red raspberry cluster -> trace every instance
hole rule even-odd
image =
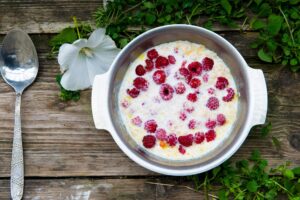
[[[207,57],[203,58],[201,62],[195,61],[188,63],[184,60],[179,69],[175,74],[175,78],[179,80],[177,84],[173,86],[167,83],[167,79],[169,72],[166,68],[171,64],[175,64],[176,60],[174,56],[170,55],[167,58],[159,54],[156,49],[152,49],[147,52],[147,58],[145,61],[145,66],[141,65],[142,64],[136,66],[135,72],[137,76],[133,82],[133,88],[127,90],[128,95],[134,98],[139,96],[140,92],[147,91],[149,83],[143,76],[147,73],[155,69],[152,75],[152,78],[155,84],[160,85],[159,94],[162,100],[167,101],[171,100],[175,94],[181,95],[185,93],[188,87],[194,90],[185,95],[188,101],[183,105],[183,108],[179,114],[179,118],[184,122],[187,118],[189,113],[193,112],[195,108],[193,103],[197,101],[199,97],[201,84],[202,84],[201,80],[205,83],[209,81],[209,77],[208,73],[213,69],[214,63],[213,59]],[[191,133],[177,137],[176,133],[167,133],[165,129],[159,127],[155,120],[153,119],[144,122],[144,128],[147,132],[142,141],[145,148],[153,148],[156,144],[157,140],[162,141],[169,145],[172,148],[178,144],[178,151],[182,154],[186,153],[186,147],[190,147],[194,144],[200,144],[205,141],[209,142],[213,141],[216,137],[215,127],[224,125],[226,122],[225,114],[218,114],[216,119],[208,119],[204,125],[208,130],[205,132],[197,132],[193,134]],[[214,111],[218,109],[220,105],[219,99],[215,97],[216,89],[225,91],[228,93],[221,99],[225,102],[231,101],[234,97],[235,93],[232,88],[228,88],[230,82],[224,77],[218,77],[214,88],[209,88],[207,91],[210,96],[205,104],[210,110]],[[201,123],[191,118],[187,123],[190,130],[194,130]],[[132,119],[132,123],[137,126],[142,126],[143,122],[139,116]],[[173,51],[178,54],[178,49]]]
[[[135,78],[133,82],[133,88],[129,89],[127,89],[127,94],[133,98],[134,98],[138,97],[141,91],[145,91],[148,89],[149,83],[146,79],[141,76],[144,76],[147,72],[151,72],[154,68],[158,69],[153,73],[152,79],[153,77],[153,81],[157,84],[161,84],[165,83],[167,76],[166,72],[163,70],[170,64],[175,64],[176,60],[174,56],[170,55],[167,58],[163,56],[159,55],[156,49],[152,49],[147,52],[147,57],[148,57],[145,61],[145,66],[144,66],[140,64],[136,66],[135,72],[138,77]],[[162,86],[161,90],[162,92],[160,94],[164,100],[170,100],[172,97],[172,93],[174,92],[174,88],[170,89],[169,87],[163,86]],[[180,87],[179,92],[183,91]]]

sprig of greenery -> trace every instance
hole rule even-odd
[[[196,190],[203,190],[207,195],[210,191],[218,194],[218,198],[222,200],[229,199],[251,199],[258,200],[267,199],[272,200],[276,199],[280,196],[293,200],[300,200],[300,166],[292,169],[289,168],[290,163],[288,162],[273,169],[269,169],[267,160],[262,158],[259,151],[255,150],[248,159],[239,160],[233,163],[229,161],[214,169],[202,175],[192,176],[188,178],[194,182]]]
[[[284,65],[289,65],[291,70],[295,72],[299,71],[300,67],[300,0],[257,0],[255,5],[251,7],[253,12],[257,13],[250,22],[250,24],[253,30],[259,31],[259,35],[255,42],[252,44],[252,48],[258,48],[258,57],[263,61],[271,63],[280,63]]]
[[[78,101],[80,98],[80,91],[70,91],[63,88],[60,82],[61,82],[62,75],[60,74],[59,73],[56,77],[56,81],[59,86],[60,90],[59,98],[63,101],[70,101],[68,100]]]
[[[90,25],[83,23],[79,24],[76,18],[77,17],[73,17],[74,25],[74,27],[68,27],[64,29],[58,34],[53,37],[49,42],[49,46],[51,47],[51,51],[49,55],[49,58],[55,58],[57,55],[59,51],[60,46],[64,44],[65,43],[72,43],[78,39],[81,38],[87,38],[90,34],[92,31],[92,29]],[[60,89],[60,91],[59,98],[63,101],[70,101],[68,100],[78,101],[80,98],[80,91],[71,91],[64,89],[60,83],[62,75],[58,74],[56,77],[56,81]]]
[[[300,0],[250,0],[246,1],[236,0],[142,0],[144,1],[134,0],[124,1],[120,0],[108,1],[107,9],[99,8],[94,15],[97,26],[103,27],[107,27],[107,32],[116,42],[118,46],[122,48],[132,39],[149,28],[167,24],[185,23],[199,25],[211,29],[216,23],[238,28],[236,21],[243,21],[243,28],[247,23],[250,28],[259,32],[259,35],[251,47],[257,49],[258,58],[265,62],[281,63],[290,66],[290,69],[295,72],[300,70]]]
[[[208,28],[211,28],[212,24],[216,22],[232,26],[236,26],[233,20],[240,19],[245,15],[244,8],[241,7],[241,1],[235,1],[231,3],[227,0],[223,0],[219,1],[215,0],[157,0],[147,1],[131,0],[127,1],[117,0],[109,1],[106,8],[99,8],[94,15],[97,27],[106,27],[108,33],[116,42],[121,48],[125,46],[132,39],[149,28],[152,27],[169,24],[183,23],[194,24],[201,20],[203,15],[209,16],[204,20],[203,25]]]

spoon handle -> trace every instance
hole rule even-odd
[[[13,147],[12,151],[11,170],[11,196],[13,200],[21,200],[23,195],[24,177],[23,153],[22,141],[21,124],[20,108],[21,104],[21,94],[17,94],[16,96],[15,109],[15,122],[14,126]]]

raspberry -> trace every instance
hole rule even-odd
[[[218,125],[224,125],[226,121],[225,115],[223,114],[218,114],[217,117],[217,121]]]
[[[144,135],[142,142],[143,142],[143,146],[146,148],[150,148],[154,147],[154,146],[156,142],[156,138],[152,135],[146,135],[145,137]]]
[[[134,88],[130,89],[127,89],[127,94],[133,98],[135,98],[139,95],[140,91],[138,89]]]
[[[195,109],[193,105],[192,107],[191,103],[190,105],[189,102],[185,102],[183,105],[184,110],[188,112],[188,113],[192,113],[194,110]]]
[[[177,94],[183,94],[184,93],[186,89],[184,84],[181,82],[177,83],[177,85],[175,86],[175,90]]]
[[[187,134],[189,135],[179,136],[178,138],[178,142],[182,145],[186,147],[188,147],[192,145],[193,141],[193,135],[191,134]]]
[[[188,68],[192,75],[201,75],[202,71],[202,67],[201,63],[200,63],[196,61],[193,62],[188,65]]]
[[[156,49],[152,49],[147,52],[147,57],[152,60],[158,57],[158,51],[157,53]]]
[[[174,52],[177,53],[178,53],[178,48],[176,48],[178,47],[174,48]]]
[[[183,76],[185,77],[189,75],[190,73],[187,68],[180,67],[182,68],[179,69],[179,73]]]
[[[205,71],[209,71],[212,70],[214,63],[215,62],[211,59],[207,57],[205,57],[202,61],[203,70]]]
[[[189,84],[192,88],[196,88],[200,86],[201,85],[201,81],[197,78],[194,78],[190,80]]]
[[[219,106],[219,100],[215,97],[210,97],[207,102],[206,106],[211,110],[216,110]]]
[[[155,67],[159,69],[159,68],[163,68],[167,66],[169,63],[168,59],[166,57],[160,56],[156,59],[155,64],[156,64]]]
[[[196,102],[198,98],[197,96],[198,95],[194,93],[190,93],[187,95],[187,99],[192,102]]]
[[[145,60],[146,66],[145,68],[148,72],[153,70],[154,66],[154,64],[152,60],[148,59]]]
[[[166,140],[167,139],[167,135],[165,130],[161,128],[159,129],[157,129],[155,133],[156,138],[160,140]]]
[[[150,133],[154,133],[156,131],[157,127],[157,122],[156,124],[155,120],[149,120],[145,122],[144,127],[145,130]]]
[[[205,125],[208,129],[212,129],[215,128],[216,124],[216,121],[212,120],[209,119],[205,124]]]
[[[227,87],[229,83],[227,79],[224,77],[219,77],[218,76],[217,81],[215,85],[215,87],[221,90],[222,90],[226,87]]]
[[[178,149],[181,154],[185,154],[186,152],[185,148],[181,145],[180,145]]]
[[[123,106],[121,107],[128,108],[129,104],[129,102],[125,100],[123,100],[121,104]]]
[[[168,145],[169,143],[169,146],[175,146],[177,143],[177,138],[175,134],[170,134],[169,136],[168,134],[167,141]]]
[[[205,73],[202,78],[203,78],[203,80],[204,82],[208,82],[209,75],[206,73]]]
[[[136,88],[141,90],[145,91],[149,88],[148,87],[149,84],[147,80],[141,77],[138,77],[134,79],[133,84]]]
[[[209,94],[214,94],[215,90],[212,88],[210,88],[207,90]]]
[[[143,76],[146,72],[146,71],[142,65],[138,65],[135,70],[136,74],[139,76]]]
[[[153,79],[156,84],[160,84],[164,83],[166,79],[166,75],[164,71],[162,70],[158,70],[156,71],[155,71],[153,75]]]
[[[222,98],[224,100],[222,101],[229,102],[234,98],[235,94],[234,90],[231,88],[229,88],[225,91],[227,91],[227,95]]]
[[[203,132],[197,132],[196,134],[195,132],[194,140],[196,144],[199,144],[203,142],[205,138],[205,136]]]
[[[176,62],[176,60],[174,56],[170,55],[169,54],[168,59],[169,63],[171,64],[175,64]]]
[[[180,112],[179,117],[183,122],[187,117],[185,113],[184,112]]]
[[[167,101],[171,99],[172,99],[174,91],[174,89],[168,84],[162,84],[159,92],[162,99]]]
[[[210,130],[205,133],[205,137],[207,142],[213,141],[216,137],[216,134],[214,130]]]
[[[190,120],[188,124],[189,129],[195,129],[196,125],[196,121],[194,120]]]
[[[192,78],[192,75],[190,74],[185,77],[185,81],[188,85],[189,84]]]
[[[185,68],[185,66],[187,62],[186,60],[182,62],[181,67],[181,68]]]
[[[141,126],[142,122],[141,118],[138,116],[134,118],[131,120],[132,123],[137,126]]]

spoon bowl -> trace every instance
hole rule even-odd
[[[39,66],[38,62],[37,53],[33,44],[30,38],[27,34],[20,30],[16,29],[9,32],[7,36],[3,39],[3,46],[1,51],[2,59],[1,75],[6,82],[15,89],[16,93],[22,93],[24,89],[30,85],[35,79],[37,75],[38,71],[38,66]]]
[[[37,54],[35,47],[31,39],[26,33],[18,29],[16,29],[9,32],[6,36],[3,41],[3,45],[0,50],[0,68],[1,74],[6,83],[13,87],[16,93],[15,112],[15,116],[14,131],[12,152],[11,169],[11,196],[13,200],[21,200],[23,195],[24,181],[24,174],[23,151],[22,143],[21,120],[20,110],[21,104],[21,96],[23,92],[35,79],[37,75],[39,66]]]

